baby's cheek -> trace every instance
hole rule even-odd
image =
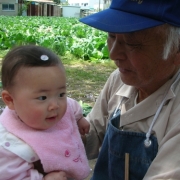
[[[35,111],[31,114],[30,114],[32,121],[33,124],[37,124],[40,123],[45,120],[46,117],[44,113],[41,111],[35,110],[37,111]]]

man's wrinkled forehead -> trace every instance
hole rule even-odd
[[[109,34],[121,34],[125,35],[125,36],[130,38],[143,37],[157,35],[161,34],[162,35],[166,35],[167,25],[159,25],[161,26],[157,26],[155,27],[146,29],[133,32],[123,33],[113,33],[109,32]]]

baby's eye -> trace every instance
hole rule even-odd
[[[60,92],[59,97],[63,97],[67,94],[65,93],[61,93]]]
[[[41,100],[44,100],[48,97],[44,96],[42,96],[37,99]]]

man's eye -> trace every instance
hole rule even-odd
[[[111,38],[115,38],[115,34],[109,33],[108,32],[108,37]]]
[[[136,47],[140,47],[142,45],[140,44],[136,44],[126,43],[127,46]]]
[[[61,93],[60,92],[59,97],[64,97],[66,93]]]
[[[41,100],[44,100],[48,97],[44,96],[42,96],[37,99]]]
[[[142,45],[140,44],[136,44],[126,43],[126,46],[130,48],[130,50],[139,49],[143,48],[142,47]]]

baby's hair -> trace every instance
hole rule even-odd
[[[7,89],[13,86],[14,84],[13,80],[20,68],[25,67],[41,67],[56,66],[58,65],[64,70],[63,64],[58,56],[50,50],[44,47],[33,45],[22,45],[24,46],[19,46],[14,48],[7,53],[2,62],[1,75],[3,89]]]

